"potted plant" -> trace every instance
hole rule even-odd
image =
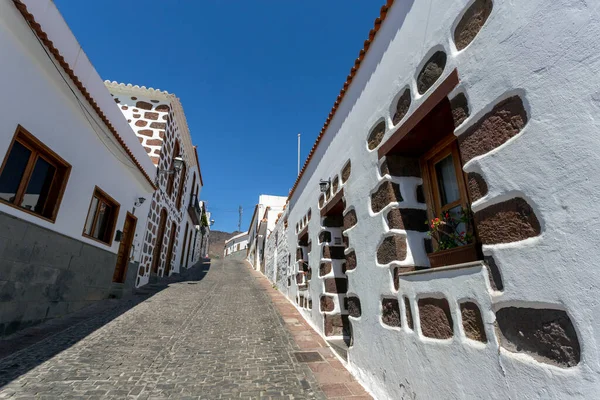
[[[428,254],[429,261],[432,268],[454,265],[474,261],[480,259],[480,250],[473,234],[472,213],[470,209],[461,208],[458,212],[445,211],[442,215],[427,222],[430,228],[428,235],[434,242],[434,251]]]

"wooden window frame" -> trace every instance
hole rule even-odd
[[[471,201],[467,186],[468,179],[467,175],[462,168],[460,153],[456,136],[452,134],[443,139],[423,155],[419,159],[421,171],[423,179],[423,187],[427,208],[428,216],[430,220],[441,216],[443,212],[455,207],[460,206],[469,209]],[[442,206],[439,191],[437,175],[435,169],[435,164],[452,154],[455,173],[459,191],[460,199],[451,203]],[[475,239],[475,243],[479,243],[479,241],[475,227],[473,226],[473,234]]]
[[[166,192],[167,192],[168,197],[171,197],[173,193],[174,187],[175,174],[174,167],[174,159],[179,156],[180,151],[181,152],[179,143],[175,138],[175,144],[174,142],[173,150],[170,162],[169,170],[170,172],[168,176]]]
[[[187,239],[189,227],[189,222],[186,222],[185,230],[184,232],[184,236],[183,243],[182,241],[183,246],[180,259],[180,268],[184,267],[184,262],[186,249],[187,243]]]
[[[97,186],[95,186],[90,202],[86,216],[82,233],[82,236],[111,247],[112,245],[114,235],[118,220],[120,208],[120,204],[105,192]],[[87,223],[87,219],[90,213],[95,196],[99,200],[96,206],[96,211],[94,214],[94,219],[90,231],[93,232],[96,226],[98,216],[98,212],[101,202],[105,202],[111,206],[113,210],[110,216],[110,224],[108,229],[107,227],[107,241],[92,236],[85,233],[85,228]]]
[[[446,211],[457,206],[468,207],[470,203],[469,195],[466,184],[467,180],[466,174],[462,168],[460,155],[456,136],[452,135],[441,141],[437,144],[420,158],[420,163],[423,179],[424,192],[426,196],[428,211],[430,218],[434,218]],[[439,191],[437,176],[434,165],[446,157],[452,154],[455,173],[459,190],[460,196],[459,200],[453,202],[442,206]]]
[[[10,202],[0,198],[0,203],[4,204],[21,211],[52,223],[54,223],[56,219],[63,197],[71,171],[71,165],[32,134],[20,125],[18,125],[6,153],[3,161],[0,167],[0,176],[4,171],[5,167],[14,145],[17,142],[31,151],[28,161],[16,193],[14,202]],[[32,173],[39,157],[55,168],[55,172],[44,207],[43,213],[39,214],[33,211],[19,206],[22,201],[32,176]]]
[[[185,163],[182,166],[180,173],[179,171],[180,176],[180,180],[178,189],[178,193],[176,201],[177,209],[181,210],[183,195],[186,178],[187,169]]]

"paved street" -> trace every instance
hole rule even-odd
[[[87,399],[108,398],[155,399],[225,399],[234,398],[257,399],[319,399],[324,397],[306,363],[298,363],[293,353],[299,350],[265,291],[242,262],[217,260],[210,266],[196,267],[185,280],[92,310],[92,318],[78,318],[77,324],[0,360],[0,398]]]

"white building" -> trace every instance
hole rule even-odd
[[[248,231],[248,255],[247,259],[255,269],[264,273],[264,247],[267,236],[274,228],[277,217],[284,209],[287,199],[285,196],[259,195],[259,202],[255,207]]]
[[[346,340],[348,367],[378,399],[505,399],[594,399],[600,387],[598,306],[594,297],[600,282],[596,261],[600,251],[593,211],[600,192],[597,77],[600,24],[595,4],[555,1],[426,0],[386,2],[289,196],[287,240],[289,253],[294,257],[286,287],[278,286],[296,303],[305,317],[331,342]],[[441,242],[430,242],[424,222],[460,209],[471,206],[476,229],[467,245],[445,250]],[[323,196],[319,182],[330,178],[332,183]]]
[[[141,264],[138,272],[137,287],[146,284],[149,280],[179,272],[181,268],[189,268],[199,260],[201,255],[195,249],[202,237],[199,233],[202,222],[202,211],[199,198],[203,183],[196,147],[192,143],[191,136],[181,102],[176,96],[161,90],[106,81],[105,84],[145,150],[147,155],[158,170],[158,189],[154,194],[149,214]],[[179,169],[177,159],[181,160]]]
[[[0,335],[77,310],[110,295],[120,296],[122,291],[133,286],[141,256],[147,217],[155,187],[156,169],[114,102],[95,70],[52,1],[0,1],[0,85],[4,92],[0,99],[0,228],[0,296],[3,300],[0,315]]]
[[[244,232],[234,236],[226,241],[225,243],[224,256],[228,256],[232,254],[246,249],[248,244],[248,232]]]

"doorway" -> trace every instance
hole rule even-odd
[[[167,213],[165,209],[163,208],[160,215],[160,219],[159,228],[157,232],[156,243],[153,253],[152,266],[151,272],[156,275],[158,273],[158,269],[160,264],[160,259],[162,248],[164,236],[164,232],[166,227]]]
[[[165,267],[163,275],[163,277],[168,277],[171,269],[173,250],[175,239],[175,235],[177,228],[176,224],[177,223],[173,222],[171,228],[170,236],[169,241]]]
[[[127,211],[125,222],[123,227],[122,236],[117,255],[117,261],[113,276],[113,282],[120,283],[124,283],[131,252],[137,222],[137,218]]]

